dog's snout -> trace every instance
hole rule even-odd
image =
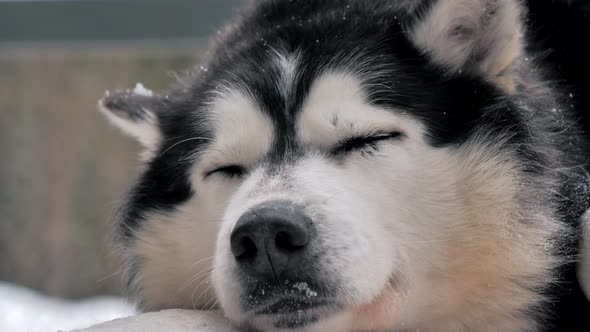
[[[305,257],[308,245],[312,239],[311,220],[305,214],[302,208],[289,202],[283,201],[273,201],[258,205],[240,217],[231,235],[231,250],[240,267],[248,274],[260,278],[274,278],[287,275],[301,264]]]

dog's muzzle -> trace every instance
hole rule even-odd
[[[310,218],[306,216],[302,208],[285,201],[271,201],[254,207],[240,217],[231,235],[231,250],[242,272],[246,275],[262,281],[277,281],[277,279],[287,279],[295,280],[296,276],[292,274],[307,262],[309,244],[313,241],[314,234]]]
[[[287,201],[270,201],[255,206],[241,216],[235,226],[230,237],[231,250],[236,263],[238,280],[241,286],[241,305],[244,311],[257,316],[273,316],[275,326],[292,327],[301,326],[314,321],[321,315],[336,308],[331,291],[321,283],[322,277],[318,272],[319,243],[317,233],[313,222],[302,207]]]

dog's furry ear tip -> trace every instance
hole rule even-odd
[[[98,102],[98,109],[102,113],[116,126],[129,135],[135,138],[143,145],[148,148],[151,148],[158,144],[160,139],[160,131],[158,126],[157,109],[159,102],[159,97],[155,95],[152,91],[147,89],[139,82],[133,90],[119,90],[115,92],[106,91],[104,96]]]
[[[422,13],[410,31],[410,37],[417,46],[430,56],[433,62],[443,67],[450,72],[457,72],[464,71],[483,76],[490,81],[508,90],[513,86],[513,65],[523,51],[523,9],[520,0],[438,0]]]

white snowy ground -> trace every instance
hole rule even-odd
[[[65,331],[84,328],[99,323],[122,317],[127,317],[135,314],[133,307],[120,298],[114,297],[100,297],[79,301],[67,301],[62,299],[47,297],[29,289],[11,284],[0,282],[0,332],[48,332],[61,330]]]

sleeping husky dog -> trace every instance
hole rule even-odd
[[[590,7],[581,1],[535,0],[262,0],[253,2],[219,37],[207,61],[165,93],[155,94],[142,88],[108,94],[98,103],[113,122],[145,146],[141,170],[120,211],[114,234],[125,264],[127,288],[142,310],[150,311],[168,308],[220,309],[237,326],[258,331],[590,331],[590,305],[582,290],[590,281],[590,243],[584,244],[584,215],[590,204],[589,65],[589,53],[583,48],[590,31]]]

